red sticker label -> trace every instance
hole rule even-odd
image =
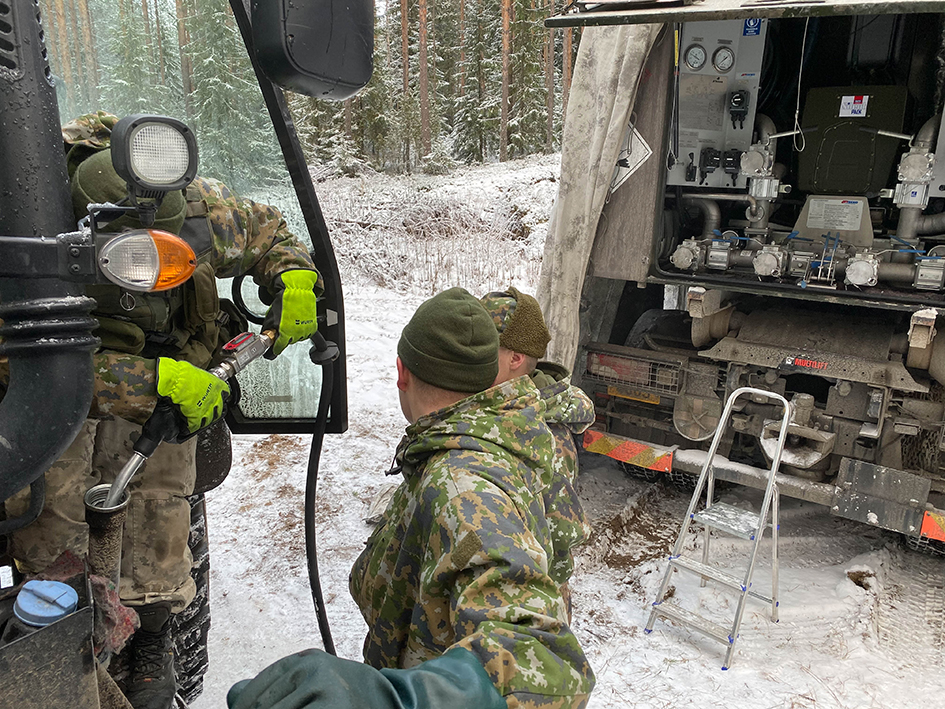
[[[781,366],[792,367],[814,370],[824,370],[828,367],[828,363],[825,361],[816,360],[802,357],[787,357]]]

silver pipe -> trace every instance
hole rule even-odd
[[[776,155],[777,139],[775,136],[777,132],[776,126],[771,118],[764,114],[756,114],[755,122],[758,133],[759,141],[767,145],[772,155]]]
[[[936,214],[918,216],[917,223],[916,233],[922,235],[940,234],[945,231],[945,212]]]
[[[683,199],[699,199],[723,201],[742,202],[749,202],[753,209],[757,209],[757,202],[756,198],[746,193],[700,193],[697,195],[686,195]]]
[[[777,147],[777,138],[773,137],[777,134],[776,126],[772,119],[765,114],[757,113],[755,120],[759,141],[766,145],[773,159],[776,155]],[[760,218],[752,222],[755,228],[767,229],[769,225],[769,220],[772,212],[770,200],[762,200],[760,215],[755,204],[751,209],[751,214],[747,215],[750,222],[753,214]],[[782,179],[787,170],[783,164],[775,163],[772,167],[772,175],[778,180]]]
[[[696,206],[701,210],[704,220],[702,238],[712,238],[715,231],[720,229],[721,223],[721,212],[717,203],[707,196],[701,195],[683,195],[683,202],[687,202]]]
[[[927,218],[922,217],[922,207],[903,207],[900,211],[900,218],[897,227],[897,237],[908,241],[914,239],[921,233],[933,233],[945,227],[945,221],[941,222],[937,219],[938,215],[931,215]],[[941,114],[937,114],[923,124],[912,141],[912,150],[931,152],[933,148],[941,121]]]
[[[910,284],[914,281],[916,267],[914,264],[898,263],[888,263],[882,262],[878,264],[877,273],[878,280],[891,283]]]
[[[750,222],[755,223],[764,220],[767,215],[767,210],[763,207],[759,208],[759,202],[755,197],[749,194],[729,193],[709,193],[703,194],[700,193],[697,198],[701,199],[737,202],[746,202],[750,204],[750,208],[746,216]],[[707,238],[704,233],[704,238]]]
[[[911,147],[921,149],[932,152],[942,118],[942,114],[937,114],[924,123],[916,134]]]
[[[908,241],[915,239],[917,235],[920,222],[922,218],[922,207],[902,207],[900,210],[900,215],[896,230],[896,235],[901,239]]]

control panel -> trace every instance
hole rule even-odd
[[[739,175],[741,153],[750,148],[754,122],[767,27],[767,19],[749,19],[686,23],[682,25],[679,41],[677,119],[672,132],[678,160],[669,171],[667,184],[714,189],[746,187],[746,178]]]

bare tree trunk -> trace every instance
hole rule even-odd
[[[98,91],[99,81],[99,71],[97,57],[92,29],[92,19],[87,0],[77,0],[78,4],[79,20],[82,30],[82,36],[84,48],[83,58],[87,65],[89,80],[89,98],[92,106],[97,108],[99,103],[99,95]]]
[[[58,68],[66,93],[66,104],[72,112],[77,88],[72,68],[72,62],[69,49],[70,45],[68,35],[64,0],[54,0],[51,16],[54,16],[54,44],[58,58]]]
[[[478,80],[478,94],[479,104],[481,105],[485,98],[486,92],[484,64],[485,60],[485,52],[481,42],[478,42],[479,48],[478,64],[476,68]],[[486,154],[486,134],[480,123],[480,128],[478,132],[479,146],[479,157],[480,161],[484,161]],[[477,19],[477,38],[481,39],[483,32],[481,14]]]
[[[563,58],[562,114],[563,119],[566,116],[568,100],[572,77],[572,28],[568,27],[564,31]]]
[[[70,30],[67,34],[67,41],[65,46],[66,54],[71,62],[75,56],[76,85],[73,92],[73,97],[76,101],[80,95],[86,95],[89,82],[87,74],[87,69],[84,59],[84,55],[79,48],[81,47],[81,39],[77,19],[78,11],[73,0],[67,9],[67,13],[70,24]]]
[[[508,158],[508,133],[509,111],[510,79],[511,29],[511,0],[501,0],[502,32],[502,76],[501,99],[499,157],[500,162],[505,162]]]
[[[544,69],[546,96],[546,141],[545,150],[550,153],[553,149],[554,137],[554,101],[555,95],[554,72],[554,29],[548,29],[546,33],[546,37],[543,48]],[[549,16],[555,13],[555,0],[548,0],[547,6]]]
[[[154,62],[153,38],[151,30],[150,11],[148,0],[141,0],[141,10],[144,23],[144,29],[147,45],[148,56],[152,67]]]
[[[419,0],[419,81],[420,137],[421,149],[424,156],[429,155],[431,151],[430,120],[429,91],[429,75],[427,45],[428,37],[427,17],[427,0]]]
[[[354,98],[346,99],[343,104],[343,111],[344,131],[345,135],[349,140],[353,140],[352,125],[352,105],[355,100]]]
[[[393,76],[394,62],[391,50],[390,33],[390,0],[384,0],[385,13],[384,14],[384,43],[387,60],[387,66]]]
[[[462,98],[465,94],[466,68],[465,55],[465,46],[466,42],[465,35],[465,0],[459,0],[459,58],[458,95]]]
[[[409,63],[408,4],[408,0],[401,0],[401,16],[402,52],[403,101],[409,101]],[[410,169],[410,126],[408,121],[404,126],[405,133],[404,138],[403,152],[404,168],[408,173]]]
[[[48,58],[50,69],[54,76],[58,79],[62,79],[62,72],[60,68],[60,50],[61,44],[58,35],[59,29],[55,15],[55,5],[54,0],[41,0],[40,4],[42,21],[44,30],[45,40],[48,52]],[[62,82],[57,80],[57,93],[63,89],[58,85]]]
[[[185,99],[185,109],[189,118],[193,115],[192,96],[194,90],[193,81],[192,65],[188,50],[189,40],[189,34],[186,27],[187,11],[185,0],[175,0],[178,24],[178,44],[179,48],[182,80],[182,87]]]
[[[437,70],[438,53],[436,27],[436,9],[435,0],[428,0],[429,54],[431,58],[430,65],[430,73],[428,79],[428,91],[432,99],[427,98],[430,117],[429,121],[432,139],[439,136],[439,129],[437,124],[438,110],[443,108],[437,104],[439,74]]]
[[[163,34],[161,29],[160,16],[160,9],[158,5],[158,0],[154,0],[155,35],[156,39],[157,54],[157,58],[159,69],[160,82],[162,86],[166,86],[166,71],[163,47]]]

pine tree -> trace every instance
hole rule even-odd
[[[514,12],[512,25],[511,86],[509,132],[509,157],[519,157],[541,151],[545,142],[545,93],[542,58],[543,33],[534,0],[514,0]]]
[[[511,66],[512,22],[513,4],[512,0],[501,0],[502,41],[501,46],[501,61],[502,65],[501,80],[501,96],[499,148],[499,160],[504,163],[508,158],[508,147],[511,95]]]
[[[281,157],[270,127],[267,110],[250,64],[245,54],[239,32],[226,0],[184,0],[187,5],[187,32],[190,40],[185,50],[193,72],[193,92],[191,96],[191,123],[197,135],[203,174],[221,179],[236,191],[245,193],[282,180]]]
[[[390,55],[389,12],[390,0],[382,16],[376,6],[375,25],[376,30],[372,77],[369,83],[355,98],[357,119],[354,134],[355,141],[360,149],[360,153],[370,165],[379,170],[386,169],[396,163],[396,137],[398,131],[397,117],[393,113],[394,97],[398,89],[394,73],[390,71]]]
[[[483,162],[493,154],[498,146],[501,97],[501,75],[501,54],[497,49],[501,44],[501,26],[498,0],[466,0],[464,58],[459,70],[464,79],[464,91],[458,100],[453,135],[453,152],[457,159],[467,162]]]

